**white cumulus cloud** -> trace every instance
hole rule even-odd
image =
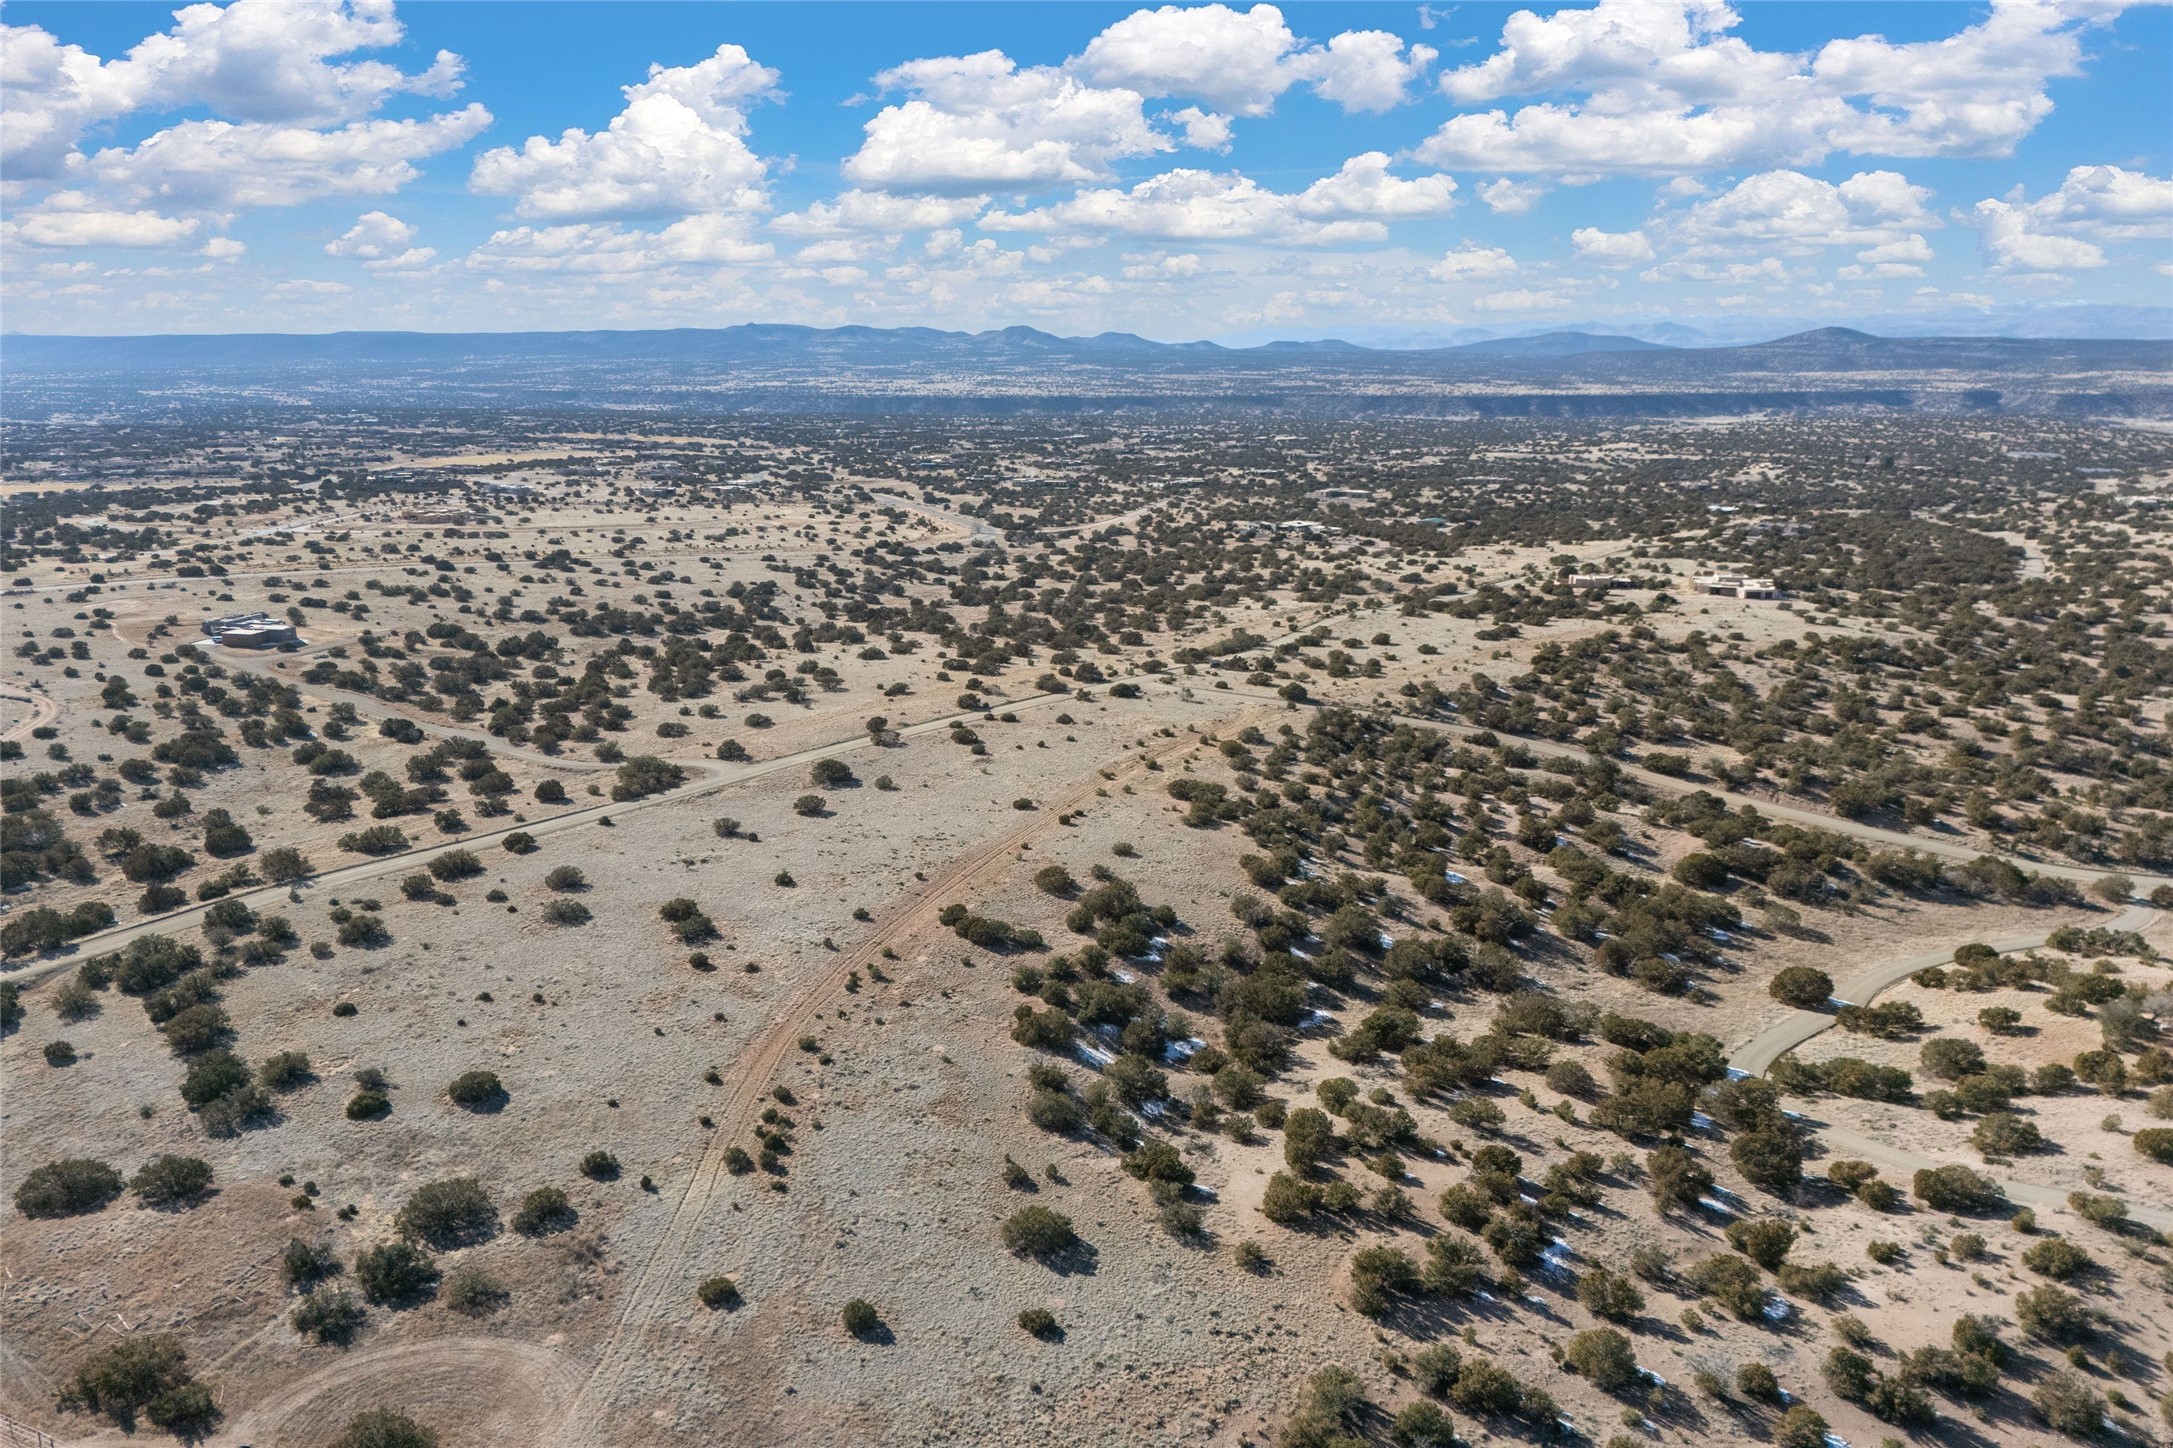
[[[992,212],[981,219],[985,230],[1105,233],[1202,241],[1276,240],[1313,245],[1384,239],[1387,222],[1440,213],[1453,205],[1454,181],[1443,174],[1407,179],[1389,173],[1386,153],[1372,152],[1350,159],[1340,170],[1297,193],[1275,192],[1240,174],[1184,168],[1164,173],[1127,188],[1086,189],[1063,201],[1023,212]]]
[[[1477,187],[1477,194],[1490,210],[1498,214],[1519,215],[1528,212],[1549,189],[1545,184],[1536,182],[1521,182],[1503,176]]]
[[[1484,247],[1468,241],[1460,247],[1447,253],[1431,270],[1432,275],[1445,282],[1493,280],[1513,274],[1518,270],[1518,263],[1506,250],[1496,247]]]
[[[1591,227],[1576,229],[1572,234],[1572,242],[1579,257],[1609,266],[1619,266],[1653,258],[1654,252],[1651,243],[1641,230],[1613,233]]]
[[[1751,165],[1804,165],[1838,152],[1906,156],[2005,156],[2052,110],[2048,82],[2080,73],[2082,26],[2117,12],[2119,5],[1997,0],[1982,19],[1938,40],[1896,43],[1876,35],[1837,39],[1809,52],[1759,51],[1732,33],[1741,16],[1723,0],[1601,0],[1591,7],[1512,14],[1492,55],[1442,76],[1442,91],[1458,105],[1475,106],[1516,96],[1557,97],[1454,116],[1417,149],[1427,163],[1578,176],[1628,172],[1691,172]]]
[[[556,139],[531,135],[520,148],[496,147],[477,158],[469,184],[476,193],[515,197],[514,213],[529,219],[561,220],[755,210],[766,204],[767,163],[747,145],[748,109],[774,93],[779,73],[753,60],[739,45],[725,44],[705,60],[686,68],[652,65],[644,82],[622,88],[627,104],[602,132],[568,128]]]
[[[2173,181],[2113,165],[2084,165],[2072,167],[2058,189],[2030,202],[2019,185],[2004,198],[1979,201],[1972,214],[1985,258],[1995,267],[2013,274],[2054,273],[2098,268],[2108,263],[2105,246],[2134,240],[2173,241]]]
[[[384,61],[334,59],[400,43],[405,36],[390,0],[236,0],[229,5],[191,4],[175,11],[171,29],[145,38],[119,59],[104,60],[77,45],[64,44],[38,26],[0,27],[0,91],[6,95],[0,121],[0,160],[15,179],[54,175],[89,128],[140,110],[170,110],[200,104],[231,120],[324,126],[368,116],[397,92],[443,97],[459,89],[464,66],[459,56],[442,50],[428,69],[411,75]]]
[[[789,235],[832,236],[860,233],[891,234],[954,226],[977,215],[989,199],[985,196],[898,195],[855,188],[828,200],[813,202],[800,211],[778,216],[771,224],[774,229]]]
[[[841,166],[846,179],[863,187],[959,194],[999,187],[1013,189],[1108,179],[1113,161],[1173,149],[1175,142],[1148,123],[1138,91],[1092,86],[1051,66],[1020,68],[1007,55],[993,50],[967,56],[916,60],[879,74],[878,85],[909,93],[911,99],[886,107],[865,125],[863,145]]]
[[[195,218],[172,218],[150,210],[123,211],[103,207],[81,192],[60,192],[48,198],[40,207],[4,224],[9,237],[42,247],[111,247],[144,248],[169,247],[186,242],[201,225]]]
[[[1150,97],[1181,96],[1203,101],[1219,110],[1245,116],[1265,115],[1283,92],[1300,83],[1348,111],[1384,111],[1406,100],[1409,87],[1436,57],[1435,51],[1381,31],[1350,31],[1333,36],[1324,46],[1299,40],[1276,5],[1258,3],[1243,11],[1218,3],[1139,10],[1102,30],[1072,63],[1072,69],[1096,85],[1127,89]]]
[[[215,211],[245,207],[284,206],[332,196],[390,194],[418,177],[416,162],[466,143],[490,124],[490,113],[477,103],[462,110],[421,120],[360,120],[328,131],[280,124],[193,120],[157,132],[134,147],[102,149],[73,172],[108,194],[122,199]]]

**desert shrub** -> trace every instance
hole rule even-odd
[[[1435,1398],[1445,1397],[1454,1386],[1462,1365],[1461,1353],[1451,1342],[1442,1341],[1429,1344],[1411,1356],[1407,1364],[1414,1383],[1422,1393]]]
[[[366,1248],[357,1255],[354,1266],[354,1277],[371,1301],[396,1304],[417,1300],[429,1293],[440,1280],[440,1270],[427,1252],[402,1238]]]
[[[1066,868],[1058,864],[1051,864],[1038,869],[1032,878],[1035,887],[1045,893],[1060,898],[1069,898],[1078,893],[1079,887],[1076,880]]]
[[[329,1243],[311,1243],[295,1236],[283,1250],[280,1258],[282,1275],[289,1286],[306,1289],[316,1282],[339,1274],[343,1270]]]
[[[535,1189],[525,1196],[511,1220],[512,1228],[523,1235],[534,1236],[563,1230],[572,1225],[576,1215],[565,1193],[561,1189],[546,1186]]]
[[[2064,1281],[2095,1266],[2094,1261],[2086,1251],[2063,1238],[2047,1236],[2032,1245],[2022,1253],[2023,1264],[2032,1271],[2057,1281]]]
[[[2104,1426],[2104,1397],[2086,1380],[2077,1374],[2066,1370],[2055,1370],[2044,1377],[2031,1394],[2032,1405],[2049,1427],[2072,1438],[2089,1439],[2098,1436]]]
[[[1272,1175],[1263,1193],[1261,1210],[1264,1216],[1279,1225],[1290,1226],[1302,1220],[1321,1206],[1321,1188],[1287,1172],[1277,1172]]]
[[[192,1056],[225,1044],[233,1037],[231,1020],[222,1007],[208,1003],[200,1003],[184,1007],[162,1022],[159,1029],[176,1056]]]
[[[178,1338],[167,1333],[128,1338],[96,1352],[78,1365],[60,1396],[61,1408],[98,1412],[131,1432],[139,1416],[178,1436],[201,1437],[217,1421],[218,1413],[208,1389],[195,1382],[187,1367],[187,1352]]]
[[[1002,1239],[1007,1249],[1018,1255],[1029,1256],[1045,1262],[1074,1250],[1080,1242],[1070,1218],[1044,1206],[1032,1205],[1012,1214],[1002,1225]]]
[[[846,1303],[841,1311],[841,1321],[848,1333],[856,1337],[864,1338],[874,1333],[881,1325],[881,1317],[874,1305],[865,1299],[857,1298]]]
[[[1753,1402],[1778,1402],[1782,1393],[1777,1379],[1771,1368],[1763,1363],[1753,1361],[1740,1365],[1735,1376],[1736,1389]]]
[[[1795,1229],[1788,1223],[1776,1218],[1741,1220],[1731,1224],[1725,1232],[1730,1245],[1761,1266],[1771,1271],[1778,1268],[1796,1239]]]
[[[1352,1257],[1349,1266],[1351,1305],[1358,1313],[1377,1318],[1387,1311],[1393,1296],[1416,1292],[1421,1280],[1417,1264],[1398,1248],[1377,1244],[1359,1249]]]
[[[1801,1182],[1802,1146],[1796,1135],[1784,1130],[1760,1129],[1737,1134],[1730,1147],[1730,1159],[1747,1180],[1771,1193],[1786,1196]]]
[[[1644,1310],[1645,1296],[1632,1280],[1603,1266],[1595,1266],[1581,1275],[1577,1284],[1578,1301],[1593,1315],[1609,1320],[1622,1321],[1632,1319]]]
[[[258,1069],[258,1083],[269,1089],[284,1091],[294,1089],[314,1079],[309,1057],[302,1051],[286,1051],[276,1053],[265,1060]]]
[[[2130,1140],[2137,1153],[2153,1161],[2163,1164],[2173,1165],[2173,1129],[2163,1128],[2145,1128],[2134,1133]]]
[[[578,1168],[582,1175],[596,1181],[607,1181],[616,1179],[621,1169],[618,1159],[609,1150],[597,1149],[589,1152],[581,1159]]]
[[[350,1341],[366,1319],[366,1311],[347,1288],[331,1285],[314,1288],[290,1313],[290,1323],[297,1331],[322,1343],[344,1344]]]
[[[1993,1210],[2004,1202],[2004,1194],[1996,1183],[1963,1166],[1951,1165],[1917,1170],[1912,1179],[1912,1193],[1934,1211],[1965,1213]]]
[[[447,1086],[447,1095],[456,1104],[473,1110],[495,1107],[504,1103],[508,1097],[498,1076],[489,1070],[476,1070],[462,1073]]]
[[[1278,1436],[1277,1448],[1337,1448],[1354,1441],[1348,1430],[1354,1426],[1367,1404],[1362,1384],[1355,1374],[1340,1366],[1330,1366],[1313,1373],[1299,1407]]]
[[[1995,1111],[1983,1116],[1972,1131],[1971,1140],[1973,1146],[1986,1157],[2004,1157],[2041,1151],[2048,1145],[2035,1123],[2011,1112]]]
[[[1488,1359],[1473,1356],[1463,1362],[1449,1396],[1452,1403],[1468,1411],[1499,1415],[1515,1412],[1524,1400],[1523,1389],[1514,1376]]]
[[[350,1420],[340,1436],[331,1443],[330,1448],[439,1448],[440,1440],[436,1432],[420,1425],[405,1414],[391,1409],[373,1409],[359,1414]]]
[[[105,1163],[89,1159],[63,1159],[31,1169],[17,1188],[13,1198],[21,1214],[31,1218],[54,1218],[82,1214],[99,1210],[121,1194],[124,1185],[120,1174]]]
[[[1645,1164],[1649,1191],[1656,1206],[1663,1214],[1673,1209],[1693,1207],[1713,1185],[1712,1173],[1687,1149],[1679,1146],[1662,1146],[1649,1153]]]
[[[356,912],[338,925],[337,938],[340,944],[352,947],[373,947],[387,942],[392,938],[379,916],[368,912]]]
[[[682,767],[654,756],[634,756],[618,766],[611,791],[613,801],[624,802],[644,798],[676,787],[684,782],[686,775]]]
[[[1560,1060],[1549,1066],[1544,1077],[1545,1084],[1551,1089],[1563,1095],[1588,1100],[1598,1092],[1598,1084],[1588,1069],[1579,1062],[1572,1060]]]
[[[1191,1186],[1196,1176],[1172,1144],[1154,1139],[1127,1154],[1122,1160],[1123,1169],[1135,1178],[1152,1183],[1164,1183],[1179,1189]]]
[[[1058,1335],[1059,1328],[1055,1315],[1046,1308],[1027,1308],[1018,1313],[1017,1322],[1022,1330],[1037,1338],[1048,1339]]]
[[[2048,1284],[2016,1294],[2015,1300],[2016,1320],[2029,1336],[2053,1343],[2064,1343],[2076,1341],[2088,1335],[2092,1329],[2092,1316],[2082,1300],[2062,1287]]]
[[[553,868],[545,875],[543,883],[552,891],[567,892],[585,889],[587,885],[584,873],[579,867],[569,864],[563,864]]]
[[[276,847],[262,853],[256,862],[266,880],[274,884],[290,884],[308,877],[313,871],[310,861],[296,849],[289,847]]]
[[[1776,1278],[1783,1290],[1796,1295],[1823,1301],[1839,1292],[1848,1282],[1847,1273],[1833,1263],[1802,1265],[1784,1262],[1776,1270]]]
[[[1639,1380],[1634,1350],[1628,1338],[1614,1328],[1600,1327],[1579,1332],[1570,1338],[1563,1348],[1564,1363],[1604,1392],[1618,1393]]]
[[[493,1312],[504,1303],[508,1295],[502,1282],[477,1262],[463,1262],[445,1277],[439,1296],[452,1310],[471,1317],[481,1317]]]
[[[484,873],[485,867],[479,858],[471,851],[464,849],[454,849],[437,855],[429,861],[427,868],[430,875],[440,882],[451,882],[476,876]]]
[[[130,1179],[129,1186],[145,1204],[155,1206],[172,1204],[196,1198],[209,1189],[213,1179],[213,1170],[207,1162],[196,1158],[168,1154],[153,1158]]]
[[[1714,1298],[1736,1316],[1746,1321],[1757,1320],[1761,1315],[1766,1299],[1766,1290],[1757,1269],[1740,1257],[1716,1253],[1693,1264],[1685,1271],[1685,1278],[1703,1294]]]
[[[1832,995],[1834,987],[1831,977],[1825,972],[1812,967],[1796,966],[1779,971],[1769,984],[1769,994],[1779,1002],[1800,1009],[1814,1009],[1824,1005]]]
[[[480,1182],[472,1177],[460,1177],[431,1182],[417,1189],[395,1216],[395,1225],[404,1236],[418,1238],[442,1250],[485,1239],[497,1230],[498,1212]]]
[[[380,1090],[366,1088],[357,1092],[346,1104],[345,1114],[348,1119],[358,1121],[375,1119],[389,1113],[391,1106],[390,1099]]]
[[[1925,1073],[1937,1079],[1952,1081],[1968,1075],[1980,1073],[1985,1069],[1986,1062],[1982,1049],[1974,1043],[1958,1037],[1941,1036],[1926,1042],[1920,1052],[1920,1063]]]
[[[1389,1432],[1390,1440],[1401,1448],[1451,1448],[1457,1441],[1450,1416],[1433,1402],[1422,1398],[1407,1404],[1391,1423]]]
[[[505,835],[501,846],[508,852],[517,855],[524,855],[535,852],[539,847],[531,833],[517,830]]]
[[[379,857],[397,854],[409,848],[411,842],[399,827],[387,824],[381,824],[342,836],[339,841],[340,848],[350,852]]]
[[[593,917],[589,908],[578,900],[568,899],[555,899],[546,903],[541,913],[546,923],[562,927],[579,926],[588,923]]]
[[[193,1059],[185,1073],[179,1093],[192,1108],[201,1108],[229,1093],[250,1085],[252,1073],[243,1061],[229,1050],[217,1049],[207,1051]]]
[[[1775,1426],[1772,1439],[1773,1448],[1825,1448],[1828,1434],[1828,1423],[1822,1416],[1807,1405],[1798,1403],[1790,1406]]]
[[[198,1123],[208,1135],[222,1138],[235,1136],[252,1125],[264,1123],[274,1112],[273,1103],[261,1089],[252,1084],[231,1091],[202,1107],[197,1114]]]
[[[732,1278],[720,1275],[707,1278],[697,1287],[697,1297],[702,1305],[712,1310],[718,1310],[736,1307],[743,1299],[740,1291]]]

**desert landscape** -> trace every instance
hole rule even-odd
[[[19,1434],[303,1447],[406,1424],[455,1443],[781,1443],[1340,1443],[1981,1440],[2164,1435],[2173,1063],[2159,1037],[2168,1000],[2167,456],[2156,434],[2059,422],[1407,423],[1365,434],[1364,488],[1340,428],[964,425],[925,451],[799,421],[605,429],[573,419],[486,431],[426,453],[379,425],[296,442],[233,422],[158,441],[159,480],[12,495],[6,525],[8,878],[0,1401]],[[2036,460],[2052,439],[2106,461],[2094,480]],[[9,458],[18,477],[68,441],[57,427]]]

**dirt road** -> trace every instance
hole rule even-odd
[[[624,1293],[618,1319],[559,1434],[558,1442],[568,1448],[604,1441],[614,1408],[636,1371],[669,1382],[677,1338],[653,1331],[668,1320],[692,1314],[696,1279],[711,1242],[704,1229],[708,1207],[728,1173],[723,1161],[726,1150],[744,1137],[766,1100],[779,1064],[855,970],[866,970],[889,944],[929,925],[942,906],[969,893],[979,876],[1006,868],[1023,845],[1058,826],[1057,817],[1088,805],[1100,792],[1145,771],[1148,758],[1160,761],[1203,746],[1200,738],[1187,736],[1098,765],[1067,795],[1044,802],[1031,821],[967,856],[895,904],[858,945],[797,988],[730,1069],[710,1138],[655,1245]]]
[[[506,825],[323,871],[303,882],[305,887],[341,892],[360,884],[414,871],[447,851],[499,844],[518,830],[540,839],[640,811],[658,808],[719,792],[731,786],[878,746],[864,734],[745,765],[732,766],[679,760],[695,777],[675,788],[638,800],[586,806],[523,824]],[[82,938],[62,952],[23,967],[11,977],[27,988],[65,970],[80,959],[118,949],[141,937],[186,927],[210,908],[210,903],[199,903]],[[948,730],[954,722],[978,720],[984,711],[972,710],[939,716],[895,731],[902,739]],[[278,885],[239,891],[230,896],[258,908],[286,899],[288,886]],[[1041,694],[1003,703],[1009,712],[1070,700],[1069,694]]]

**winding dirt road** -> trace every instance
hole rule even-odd
[[[980,848],[896,903],[858,945],[797,988],[730,1069],[708,1141],[656,1243],[623,1294],[618,1318],[556,1439],[567,1448],[608,1441],[607,1430],[630,1375],[637,1370],[671,1376],[670,1361],[693,1350],[691,1345],[656,1335],[656,1328],[693,1313],[693,1291],[711,1240],[702,1232],[708,1207],[728,1174],[724,1152],[743,1138],[762,1107],[781,1062],[852,973],[876,962],[885,946],[931,923],[942,906],[968,893],[980,876],[1007,868],[1021,846],[1057,827],[1056,817],[1088,805],[1100,790],[1146,769],[1146,762],[1201,748],[1200,738],[1188,736],[1101,764],[1064,797],[1043,802],[1031,822]]]
[[[43,690],[11,684],[0,684],[0,698],[26,706],[27,712],[0,733],[0,739],[15,741],[29,739],[35,729],[52,723],[60,717],[60,708]]]

